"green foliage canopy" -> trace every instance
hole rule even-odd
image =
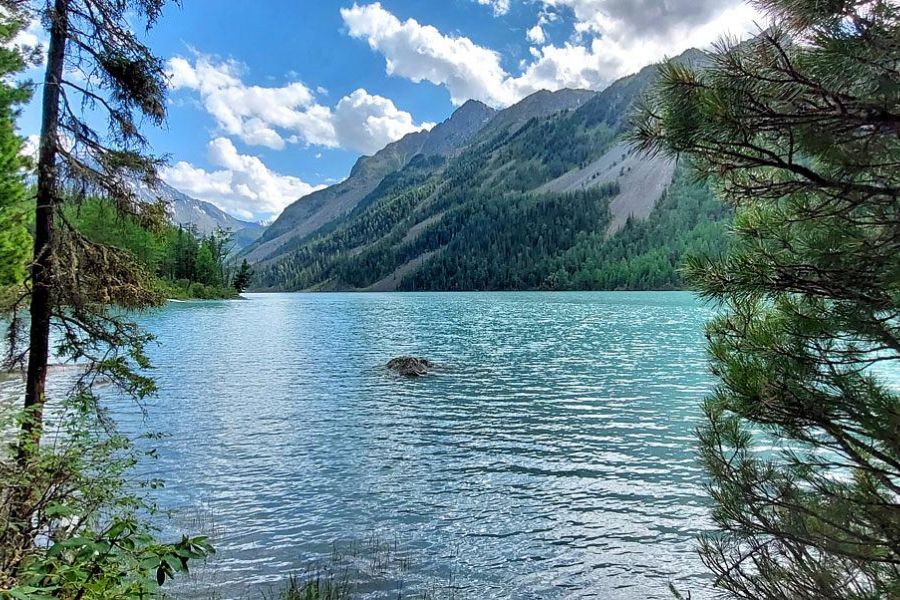
[[[723,258],[690,261],[689,276],[704,296],[724,309],[708,328],[712,366],[721,383],[704,405],[706,421],[700,432],[701,455],[708,471],[718,532],[702,540],[701,556],[728,597],[751,599],[822,598],[863,600],[900,597],[900,398],[887,373],[900,368],[900,71],[900,6],[890,1],[765,0],[757,2],[778,24],[748,43],[721,43],[708,69],[698,71],[670,63],[636,119],[636,138],[649,150],[690,155],[701,174],[710,177],[736,210],[734,247]]]
[[[15,125],[19,106],[30,98],[31,92],[29,85],[11,83],[11,77],[22,71],[25,66],[25,61],[21,52],[11,46],[12,41],[23,26],[23,22],[12,14],[0,19],[0,287],[23,283],[31,247],[31,237],[27,229],[29,216],[28,196],[25,178],[30,160],[22,154],[23,140],[17,133]]]
[[[150,273],[155,276],[154,287],[165,297],[210,299],[234,297],[234,291],[229,283],[230,269],[228,264],[231,234],[221,230],[201,236],[196,230],[165,223],[158,223],[151,227],[134,216],[120,214],[114,205],[105,199],[89,198],[67,208],[68,220],[91,242],[126,251]]]

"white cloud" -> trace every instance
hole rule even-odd
[[[568,8],[573,12],[576,22],[576,29],[584,31],[593,31],[604,35],[617,34],[629,34],[635,37],[669,37],[671,32],[701,26],[717,18],[719,13],[745,3],[745,0],[632,0],[625,2],[618,0],[540,0],[547,8]]]
[[[762,15],[744,0],[635,0],[624,2],[617,0],[541,0],[547,10],[570,9],[575,19],[574,28],[578,35],[599,36],[600,44],[591,44],[595,54],[603,53],[606,62],[617,65],[613,75],[619,76],[636,71],[646,65],[680,53],[692,47],[706,47],[725,34],[743,35],[756,30],[755,21],[762,21]]]
[[[24,80],[28,79],[37,80],[43,75],[41,69],[45,63],[46,57],[45,53],[49,40],[48,34],[42,25],[40,19],[36,18],[28,23],[26,27],[20,29],[12,39],[2,45],[3,47],[18,50],[26,60],[26,69],[16,78]],[[6,9],[0,8],[0,16],[9,16]],[[71,78],[71,73],[67,71],[67,75]]]
[[[21,155],[29,157],[36,163],[37,162],[40,140],[40,136],[37,134],[30,134],[24,137],[20,153]]]
[[[495,16],[501,16],[507,14],[510,8],[510,0],[477,0],[477,3],[483,6],[490,6],[492,9]]]
[[[223,136],[209,141],[208,152],[210,161],[218,170],[208,171],[183,161],[161,169],[160,176],[167,184],[191,196],[210,202],[233,215],[245,219],[264,219],[276,216],[287,206],[298,199],[325,186],[313,186],[296,177],[279,174],[269,169],[258,157],[240,154],[232,142]]]
[[[495,106],[508,104],[515,99],[502,87],[507,75],[501,66],[500,55],[492,50],[477,45],[467,38],[444,35],[434,27],[420,24],[413,19],[402,22],[378,3],[361,6],[355,4],[350,8],[341,8],[341,14],[351,36],[367,40],[371,48],[385,55],[387,73],[407,78],[417,82],[426,81],[446,86],[454,103],[458,105],[471,98],[482,100]]]
[[[523,62],[519,76],[504,71],[499,54],[466,38],[443,34],[433,26],[420,24],[414,19],[402,21],[377,3],[341,9],[341,14],[350,36],[367,41],[371,48],[385,56],[387,73],[419,82],[426,81],[446,87],[453,103],[459,105],[469,99],[478,99],[494,106],[507,106],[540,89],[556,90],[567,87],[602,88],[613,80],[692,47],[703,47],[727,32],[739,34],[749,30],[759,14],[739,0],[635,0],[629,3],[618,0],[540,0],[544,6],[537,24],[525,34],[536,46],[532,51],[532,62]],[[575,18],[575,37],[563,45],[546,44],[544,25],[558,18],[554,11],[570,9]]]
[[[39,19],[34,19],[23,29],[18,32],[11,42],[11,45],[21,48],[35,48],[41,46],[46,46],[49,40],[48,36]]]
[[[565,88],[582,89],[599,89],[608,84],[610,80],[620,75],[617,61],[602,51],[600,40],[594,40],[591,45],[580,45],[568,43],[560,47],[551,45],[533,49],[533,62],[527,64],[522,75],[509,81],[509,85],[520,98],[542,89],[556,90]]]
[[[430,124],[416,124],[410,114],[397,108],[392,101],[360,89],[341,99],[334,110],[317,103],[314,92],[302,83],[295,81],[279,87],[264,87],[245,84],[241,78],[243,67],[234,61],[217,61],[207,55],[198,55],[191,61],[183,57],[174,57],[167,62],[172,90],[191,90],[198,93],[203,107],[216,121],[222,133],[240,138],[244,143],[280,150],[288,143],[301,143],[335,148],[339,147],[362,153],[371,153],[407,134],[430,126]]]
[[[536,44],[543,44],[546,40],[545,32],[540,24],[536,24],[535,26],[530,29],[526,32],[526,36],[529,41]]]
[[[373,154],[390,142],[398,139],[412,131],[433,127],[435,123],[415,124],[410,114],[397,109],[389,99],[368,94],[364,89],[359,89],[340,100],[333,113],[332,123],[341,146],[357,149],[365,154]]]

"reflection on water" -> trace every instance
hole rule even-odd
[[[678,293],[250,295],[247,301],[174,304],[142,319],[161,343],[151,351],[161,392],[146,423],[127,403],[116,408],[126,428],[148,427],[169,434],[152,469],[168,481],[160,503],[183,513],[209,511],[220,533],[214,579],[224,597],[239,597],[331,553],[335,541],[353,542],[376,534],[398,541],[415,563],[404,576],[404,594],[453,582],[460,598],[668,598],[668,582],[691,589],[695,598],[705,597],[703,570],[694,551],[694,536],[707,524],[702,475],[694,454],[699,402],[712,383],[706,372],[702,326],[710,312],[689,294]],[[382,368],[389,358],[403,354],[422,355],[447,367],[438,374],[412,381],[389,376]],[[398,597],[374,591],[370,598]]]

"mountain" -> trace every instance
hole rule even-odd
[[[500,112],[491,121],[486,131],[493,132],[505,131],[511,133],[517,130],[533,118],[546,117],[567,110],[575,109],[596,96],[596,92],[585,90],[564,89],[554,92],[543,90],[539,91],[527,97],[518,103]]]
[[[376,188],[386,176],[405,167],[413,157],[424,152],[433,155],[449,155],[465,146],[472,138],[495,115],[495,110],[480,102],[470,100],[455,111],[450,118],[428,131],[414,132],[387,146],[373,156],[362,156],[352,168],[349,178],[340,183],[302,198],[286,209],[247,252],[247,257],[252,261],[262,260],[277,253],[286,251],[292,241],[303,238],[352,210],[359,202]]]
[[[238,250],[245,248],[255,241],[264,231],[265,227],[259,223],[244,221],[236,218],[223,211],[211,203],[196,199],[160,181],[154,194],[144,189],[140,190],[139,194],[149,201],[160,198],[165,202],[171,221],[176,224],[188,227],[192,226],[202,235],[208,234],[218,229],[230,230],[233,234],[233,241]]]
[[[260,289],[313,290],[411,290],[676,288],[681,284],[676,267],[684,254],[696,251],[719,253],[725,248],[727,211],[706,187],[691,180],[686,165],[638,153],[623,140],[633,104],[656,78],[658,68],[653,66],[615,82],[600,93],[577,90],[539,92],[498,113],[476,103],[467,103],[432,131],[413,134],[358,162],[347,181],[295,202],[247,253],[255,263]],[[706,60],[704,55],[693,50],[678,59],[690,63]]]
[[[469,100],[455,111],[450,118],[428,131],[412,133],[386,147],[373,156],[360,158],[345,181],[307,196],[289,206],[246,253],[248,259],[255,262],[267,261],[291,251],[302,240],[336,220],[347,215],[389,175],[401,171],[416,155],[449,157],[457,154],[467,147],[488,124],[493,124],[497,116],[504,115],[500,124],[511,128],[532,118],[542,118],[578,106],[595,93],[583,90],[562,90],[557,92],[539,92],[513,107],[500,113],[480,102]]]
[[[469,100],[453,113],[450,118],[436,126],[423,137],[423,143],[417,152],[426,156],[443,155],[449,155],[462,148],[492,119],[496,111],[480,102]]]

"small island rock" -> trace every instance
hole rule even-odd
[[[408,377],[418,377],[426,374],[435,365],[426,359],[407,356],[392,358],[387,364],[388,369],[400,375]]]

